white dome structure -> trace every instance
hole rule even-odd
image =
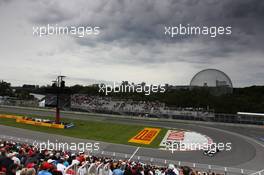
[[[231,79],[223,72],[219,70],[215,69],[206,69],[197,73],[192,79],[190,83],[190,86],[193,87],[228,87],[232,88],[233,87]]]
[[[191,89],[196,88],[206,88],[214,95],[219,95],[228,94],[233,92],[233,87],[232,82],[228,75],[221,71],[216,69],[206,69],[197,73],[192,79],[190,83],[190,87]]]

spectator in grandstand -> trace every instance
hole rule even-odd
[[[62,158],[57,161],[57,165],[55,166],[57,166],[57,170],[61,172],[64,172],[66,170],[66,166],[64,164],[64,159]]]
[[[50,171],[53,169],[53,165],[47,162],[45,162],[41,165],[40,170],[38,174],[39,175],[52,175]]]
[[[113,175],[123,175],[124,173],[123,169],[122,171],[121,168],[120,164],[118,164],[113,171]]]
[[[36,172],[34,168],[24,168],[20,171],[20,175],[36,175]]]
[[[173,164],[169,164],[167,171],[165,174],[166,175],[179,175],[179,173],[178,168],[177,170]]]

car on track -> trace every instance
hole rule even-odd
[[[208,147],[208,148],[203,150],[203,154],[206,156],[212,157],[219,152],[221,151],[217,148],[219,147],[214,146],[216,147]]]

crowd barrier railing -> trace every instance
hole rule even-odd
[[[68,174],[71,175],[79,175],[78,172],[78,165],[75,163],[73,163],[73,164],[69,166],[65,169],[63,174],[68,175]],[[70,171],[72,172],[69,172]]]
[[[251,175],[264,175],[264,168],[263,170],[250,174]]]

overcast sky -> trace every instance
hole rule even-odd
[[[128,80],[136,83],[143,82],[159,84],[167,83],[175,85],[188,85],[193,75],[202,69],[211,68],[220,69],[229,75],[235,87],[254,85],[264,85],[264,33],[264,0],[258,0],[95,0],[0,0],[0,62],[0,79],[10,82],[14,85],[29,84],[38,84],[45,85],[49,83],[59,74],[67,75],[67,84],[87,84],[106,81],[117,81]],[[213,38],[206,36],[191,36],[170,38],[164,35],[164,26],[176,26],[180,24],[211,26],[232,26],[232,35]],[[100,35],[82,38],[70,36],[49,36],[41,37],[33,36],[33,26],[41,26],[49,24],[64,26],[100,26]]]

